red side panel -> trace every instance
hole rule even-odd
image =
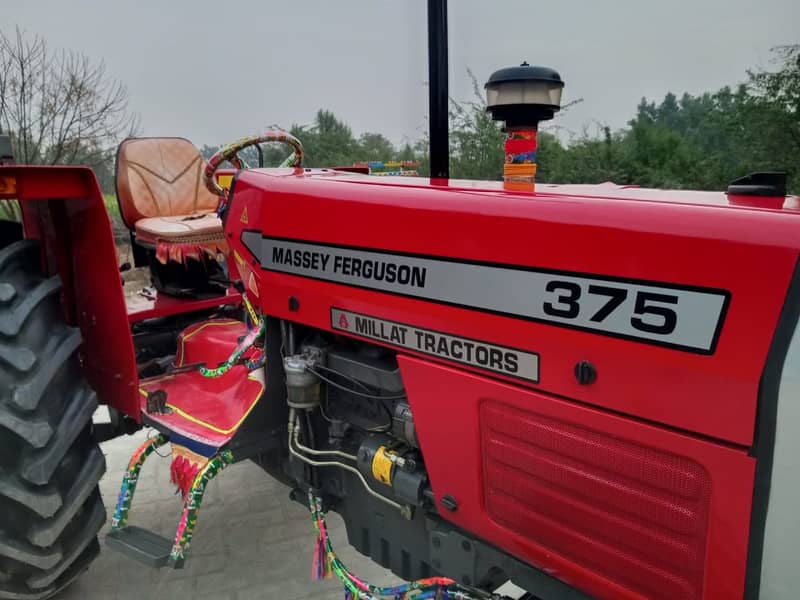
[[[149,319],[166,317],[226,305],[241,305],[241,295],[230,287],[226,296],[216,296],[209,298],[194,299],[190,298],[180,298],[153,290],[152,295],[140,295],[126,298],[129,322],[133,324]]]
[[[63,298],[68,321],[80,328],[83,338],[81,354],[88,379],[102,401],[138,420],[137,375],[134,351],[129,328],[112,230],[97,181],[91,169],[82,167],[41,167],[19,166],[0,168],[3,175],[14,175],[17,179],[18,195],[23,213],[26,237],[40,239],[49,258],[47,266],[51,274],[59,274],[63,283]]]
[[[600,598],[725,599],[742,596],[754,462],[745,452],[708,442],[411,357],[400,356],[400,364],[436,499],[451,494],[459,504],[456,512],[440,511],[445,518],[561,579]]]
[[[437,257],[501,267],[512,266],[726,290],[731,299],[713,355],[701,355],[488,312],[272,271],[255,274],[264,292],[258,302],[267,314],[329,330],[331,307],[532,352],[541,355],[541,378],[534,388],[612,411],[745,446],[752,444],[759,381],[770,343],[798,255],[798,214],[603,198],[556,197],[543,193],[533,197],[476,190],[472,191],[375,183],[378,178],[339,180],[245,171],[238,176],[227,228],[249,279],[253,261],[263,258],[257,247],[250,253],[240,241],[241,230],[250,229],[275,238],[354,247],[408,256]],[[577,361],[591,360],[598,370],[598,379],[591,387],[578,384],[573,373]],[[289,296],[297,299],[300,309],[289,311]],[[248,205],[248,223],[241,222],[241,207]],[[470,299],[452,297],[449,302],[466,304]],[[497,295],[514,294],[514,289],[497,289]]]
[[[499,370],[490,378],[470,364],[455,366],[448,353],[395,344],[390,336],[367,335],[368,340],[400,351],[400,364],[436,499],[451,494],[459,505],[454,513],[442,508],[444,518],[521,559],[599,598],[742,598],[755,461],[746,454],[753,441],[760,378],[798,255],[798,212],[685,203],[678,191],[670,199],[563,196],[545,192],[522,196],[488,188],[389,182],[368,178],[245,171],[238,177],[234,203],[259,204],[260,222],[228,225],[236,232],[231,242],[249,267],[262,260],[260,305],[267,314],[347,336],[365,337],[332,324],[332,308],[412,327],[537,354],[539,377],[515,381]],[[567,323],[524,317],[530,305],[541,306],[541,296],[526,292],[524,281],[531,274],[599,276],[610,282],[638,281],[723,291],[729,300],[715,346],[698,353],[571,327]],[[468,293],[434,295],[423,281],[413,293],[338,272],[332,248],[344,255],[361,251],[390,260],[447,262],[450,267],[436,271],[436,280]],[[290,268],[276,268],[279,244],[304,243],[318,254],[317,266],[299,267],[295,257]],[[515,269],[516,278],[466,278],[462,264],[495,270]],[[597,368],[597,380],[584,385],[575,377],[575,365],[588,360]],[[493,311],[495,297],[517,301],[518,311]],[[698,327],[709,324],[703,314],[695,320]],[[248,228],[246,247],[239,233]]]

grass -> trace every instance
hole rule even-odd
[[[105,204],[109,215],[112,220],[116,219],[120,219],[120,215],[119,206],[115,194],[103,194]]]
[[[5,220],[18,221],[21,219],[19,206],[16,200],[5,199],[0,201],[0,220]]]

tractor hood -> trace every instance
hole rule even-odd
[[[591,186],[537,186],[536,194],[506,192],[502,183],[375,177],[308,169],[246,170],[238,175],[228,220],[236,219],[237,201],[259,206],[257,215],[251,210],[238,235],[248,255],[243,263],[260,262],[261,285],[272,290],[297,290],[300,306],[314,305],[314,326],[334,330],[331,309],[373,317],[369,331],[380,343],[380,327],[395,322],[520,350],[519,364],[536,365],[522,375],[495,369],[493,375],[594,406],[749,448],[753,440],[759,381],[800,250],[798,198],[749,199],[746,206],[721,193],[647,190],[606,184]],[[296,320],[284,297],[270,293],[265,312]],[[581,380],[575,368],[588,359],[597,372]]]

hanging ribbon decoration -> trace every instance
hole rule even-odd
[[[317,535],[317,539],[312,562],[312,580],[321,580],[336,575],[344,585],[345,600],[422,600],[426,599],[449,600],[499,600],[501,596],[462,586],[453,580],[442,577],[431,577],[395,586],[385,587],[374,586],[360,579],[351,573],[337,556],[333,548],[328,532],[324,513],[321,506],[321,500],[309,490],[309,508]]]

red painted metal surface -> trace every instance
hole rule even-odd
[[[261,229],[266,235],[411,253],[717,288],[730,291],[732,299],[715,353],[705,356],[575,330],[273,272],[261,272],[262,308],[270,314],[330,330],[330,306],[540,353],[542,374],[537,388],[602,408],[746,446],[752,442],[758,385],[767,351],[798,255],[800,214],[792,210],[726,209],[711,206],[585,197],[455,190],[448,186],[422,187],[350,175],[273,176],[263,171],[248,171],[239,175],[233,204],[259,205],[261,219],[246,226],[231,219],[229,229]],[[590,360],[598,367],[598,381],[589,387],[578,384],[572,371],[579,360]],[[237,231],[231,242],[246,262],[253,258],[239,242]],[[289,312],[288,297],[297,297],[301,309]]]
[[[146,412],[147,393],[162,389],[167,395],[166,405],[173,411],[169,414],[148,414],[149,419],[192,440],[219,448],[230,440],[260,398],[264,389],[263,372],[256,371],[250,372],[242,365],[236,365],[220,377],[210,378],[204,377],[197,371],[189,371],[142,380],[140,387],[140,401],[141,411]],[[213,368],[226,360],[237,346],[239,338],[248,332],[243,322],[230,320],[211,320],[195,323],[180,333],[175,364],[179,366],[201,363]]]
[[[152,290],[152,294],[141,294],[126,298],[128,315],[128,319],[131,324],[148,319],[171,316],[226,305],[240,305],[242,295],[231,288],[226,295],[203,299],[180,298],[161,293],[156,290]]]
[[[238,177],[232,206],[258,206],[260,219],[246,224],[230,219],[231,243],[251,270],[255,259],[239,241],[243,229],[261,231],[267,236],[384,251],[721,289],[730,293],[730,303],[717,345],[710,354],[703,355],[557,326],[272,271],[260,272],[261,306],[265,313],[331,331],[331,307],[537,353],[541,359],[539,383],[487,376],[404,349],[399,359],[436,498],[450,493],[458,500],[458,511],[441,513],[455,524],[599,598],[685,597],[741,598],[755,463],[746,453],[753,440],[759,380],[800,247],[798,198],[742,203],[718,193],[662,192],[615,186],[538,186],[536,195],[502,191],[502,184],[412,179],[389,180],[331,173],[247,171]],[[572,371],[578,361],[589,360],[597,367],[597,381],[581,386]],[[637,460],[643,472],[630,471]]]
[[[725,599],[742,598],[754,463],[745,452],[521,388],[404,355],[399,361],[436,500],[449,493],[459,503],[456,512],[440,511],[445,518],[522,559],[599,598],[690,598]]]
[[[674,453],[683,449],[665,451],[571,421],[539,413],[526,404],[524,409],[485,397],[479,404],[484,495],[487,515],[494,522],[560,554],[650,598],[700,598],[702,587],[712,481],[708,472],[696,461]]]
[[[101,401],[117,408],[138,420],[137,376],[135,359],[120,278],[112,230],[97,181],[91,169],[80,167],[50,167],[12,166],[0,168],[0,176],[12,175],[17,179],[18,194],[23,214],[26,237],[40,239],[44,247],[49,274],[60,274],[63,284],[63,302],[68,321],[80,328],[83,338],[81,357],[88,379]]]

